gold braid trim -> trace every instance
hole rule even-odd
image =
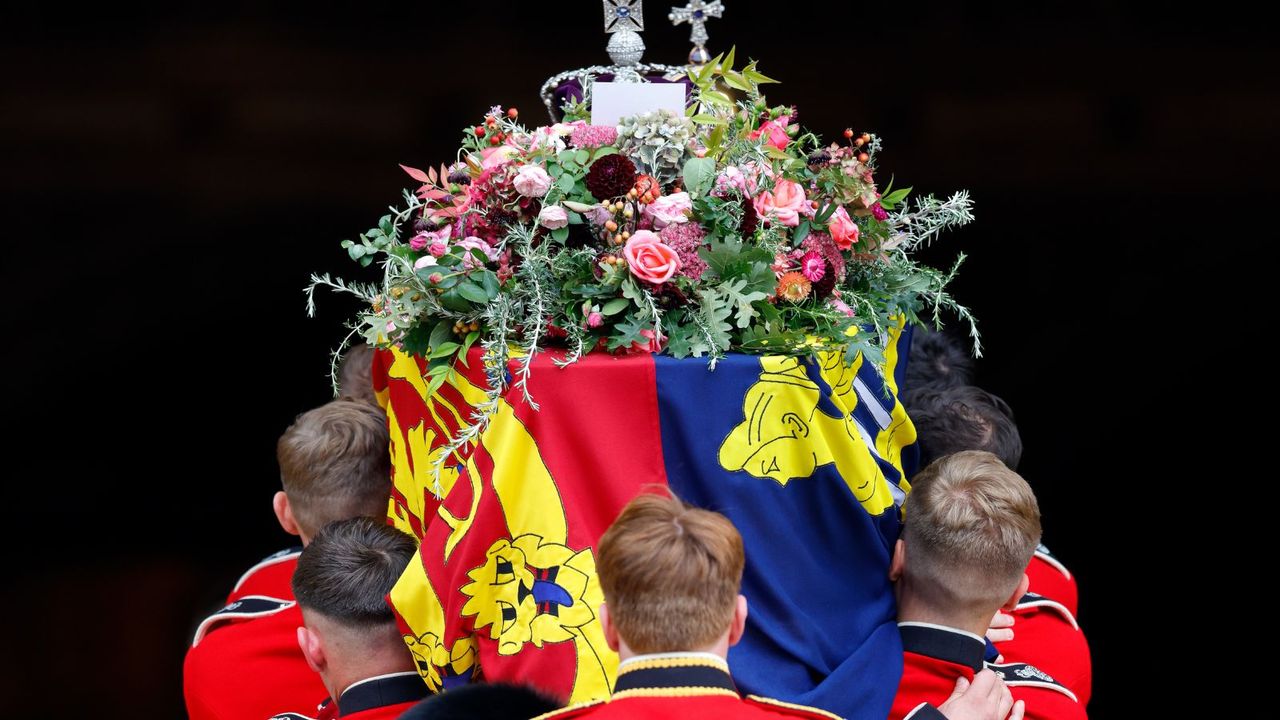
[[[587,701],[548,712],[537,716],[530,720],[551,720],[560,716],[590,707],[604,703],[606,700],[598,700]]]
[[[651,669],[690,667],[710,667],[722,670],[727,673],[729,669],[727,663],[702,657],[672,657],[668,658],[654,658],[630,662],[618,671],[619,677],[629,672]]]
[[[819,708],[797,704],[790,703],[778,700],[754,695],[748,695],[746,700],[763,705],[769,705],[802,711],[808,714],[815,715],[832,720],[845,720],[842,717]]]

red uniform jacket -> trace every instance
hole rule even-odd
[[[319,678],[308,666],[298,646],[296,631],[303,621],[286,578],[280,579],[284,569],[290,578],[297,554],[290,558],[285,553],[270,557],[245,575],[232,593],[228,605],[201,623],[184,662],[184,695],[190,720],[258,720],[290,708],[315,708],[318,701],[328,695]],[[270,595],[247,592],[258,589],[275,593]]]
[[[1055,600],[1032,593],[1027,593],[1013,612],[1015,619],[1013,640],[995,644],[1006,662],[1029,663],[1046,672],[1075,693],[1081,705],[1087,706],[1091,693],[1091,658],[1088,644],[1084,634],[1067,608]]]
[[[953,693],[957,678],[962,676],[971,680],[977,671],[984,667],[985,641],[976,635],[938,626],[919,623],[900,623],[904,652],[903,676],[888,720],[936,718],[942,715],[925,703],[935,706],[941,705]],[[1045,673],[1027,664],[985,664],[1004,679],[1015,699],[1026,702],[1026,720],[1083,720],[1087,716],[1072,692]]]
[[[1027,569],[1030,592],[1053,599],[1064,606],[1073,617],[1078,614],[1078,589],[1076,581],[1065,565],[1052,555],[1044,545],[1039,545]]]
[[[761,720],[783,718],[807,718],[813,720],[839,720],[838,716],[819,709],[752,696],[742,697],[736,689],[723,660],[702,654],[673,653],[635,657],[620,666],[613,695],[608,700],[574,706],[542,715],[537,720],[580,718],[607,720],[673,719],[684,720],[712,720],[722,718]]]
[[[227,598],[226,604],[230,604],[244,597],[254,595],[290,600],[294,598],[291,586],[291,581],[302,547],[296,547],[280,551],[264,559],[244,573]]]
[[[315,717],[320,719],[339,718],[343,720],[393,720],[428,696],[429,690],[418,673],[412,671],[374,677],[353,684],[341,693],[335,709],[327,699]],[[273,716],[269,720],[314,720],[312,716],[287,711]]]

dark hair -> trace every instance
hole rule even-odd
[[[400,715],[400,720],[526,720],[560,708],[562,704],[531,688],[520,685],[492,683],[475,683],[454,688],[424,700]]]
[[[900,394],[904,398],[928,389],[940,389],[971,384],[973,380],[973,360],[962,341],[945,331],[932,331],[922,326],[915,326],[913,330],[908,362]]]
[[[964,385],[956,387],[925,390],[915,393],[905,405],[916,429],[921,456],[921,466],[926,466],[936,459],[957,452],[969,450],[987,451],[995,455],[1010,469],[1016,470],[1022,454],[1022,444],[1012,410],[1002,399],[976,386]]]
[[[339,399],[301,414],[277,441],[277,455],[283,488],[289,500],[295,518],[306,534],[312,534],[329,522],[360,516],[385,514],[392,486],[387,421],[384,411],[363,401]]]
[[[372,379],[372,365],[374,350],[366,345],[355,345],[347,350],[341,360],[339,372],[339,398],[362,401],[376,406],[377,402]]]
[[[416,544],[410,536],[385,524],[384,520],[365,517],[358,517],[327,524],[301,552],[292,581],[292,587],[299,605],[304,609],[317,612],[343,625],[359,627],[393,623],[395,618],[384,600],[416,552]]]

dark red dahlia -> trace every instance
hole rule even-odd
[[[832,266],[830,262],[824,259],[824,272],[819,280],[812,282],[812,292],[814,297],[820,300],[825,299],[830,296],[835,287],[837,279],[835,270]]]
[[[740,229],[743,237],[748,238],[752,237],[758,228],[759,224],[759,217],[753,203],[748,199],[742,203],[743,213]]]
[[[617,154],[611,154],[596,160],[591,166],[585,179],[585,183],[588,189],[595,198],[602,201],[624,195],[633,187],[637,174],[636,167],[632,161],[625,157]]]

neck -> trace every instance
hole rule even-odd
[[[339,701],[341,694],[353,685],[367,679],[390,674],[415,671],[413,659],[402,645],[403,652],[376,652],[353,658],[351,663],[335,663],[331,661],[325,672],[321,673],[323,684],[335,702]]]
[[[727,655],[729,646],[727,634],[718,641],[708,646],[678,651],[680,652],[703,653],[713,655],[727,662]],[[620,640],[618,649],[619,661],[625,661],[631,658],[652,654],[664,654],[662,653],[637,653],[631,650],[625,642]]]
[[[980,637],[985,636],[995,611],[971,614],[952,610],[939,610],[924,602],[908,591],[899,592],[898,622],[922,622],[965,631]]]

